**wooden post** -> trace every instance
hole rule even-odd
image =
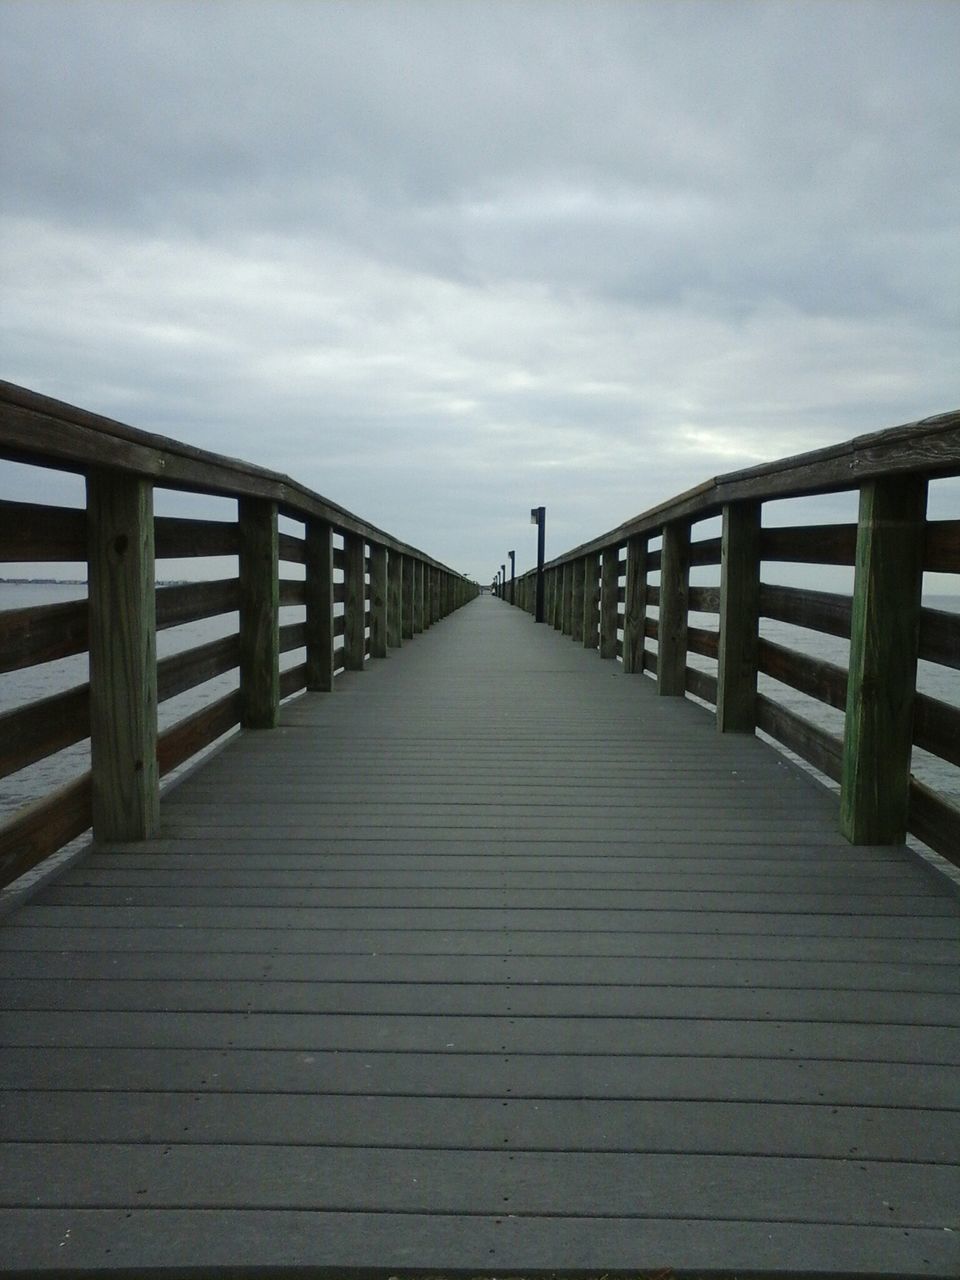
[[[584,582],[583,643],[585,648],[598,649],[599,641],[599,621],[601,589],[600,576],[601,572],[600,557],[598,553],[591,553],[583,558]]]
[[[560,621],[560,629],[563,635],[572,636],[573,632],[574,597],[574,578],[573,573],[574,567],[571,561],[565,561],[562,567],[562,587]]]
[[[603,553],[600,605],[600,657],[606,659],[617,658],[617,636],[619,620],[619,599],[620,547],[607,547]]]
[[[388,553],[387,576],[387,645],[392,648],[398,648],[402,646],[403,632],[402,605],[403,599],[403,558],[401,554],[392,550]]]
[[[741,502],[726,505],[723,510],[717,718],[718,731],[752,733],[756,730],[756,701],[759,646],[760,556],[761,506],[756,502]]]
[[[383,658],[387,657],[388,635],[388,592],[387,569],[387,548],[381,544],[371,542],[370,549],[370,624],[369,650],[372,658]]]
[[[365,635],[365,605],[366,597],[364,539],[360,534],[344,533],[345,584],[345,601],[344,666],[346,670],[364,670],[366,644]]]
[[[582,643],[584,638],[585,579],[587,566],[585,559],[581,558],[571,563],[572,577],[572,596],[571,637],[576,642]]]
[[[635,535],[628,540],[627,547],[624,624],[623,631],[623,668],[625,673],[641,673],[644,669],[647,567],[648,541],[646,537]]]
[[[890,844],[903,842],[907,827],[914,701],[918,652],[927,484],[924,479],[910,476],[882,478],[861,487],[841,789],[841,831],[852,843]]]
[[[331,691],[334,686],[334,636],[333,631],[334,601],[333,529],[327,522],[308,518],[305,529],[306,595],[306,688],[311,691]]]
[[[151,481],[97,470],[87,477],[89,652],[93,830],[97,840],[145,839],[156,833],[159,821],[159,780],[157,760],[157,692],[154,534]]]
[[[400,579],[400,644],[404,640],[413,638],[415,629],[414,612],[414,559],[404,554],[400,559],[399,573]]]
[[[246,497],[238,499],[239,533],[240,635],[240,679],[241,723],[244,728],[265,729],[276,727],[279,717],[279,583],[277,506],[274,502]]]
[[[424,562],[416,558],[413,562],[412,584],[413,594],[413,634],[420,634],[425,630],[426,626],[424,603]]]
[[[666,524],[663,531],[658,639],[658,694],[666,696],[681,696],[685,695],[688,613],[690,526],[688,522],[680,520]]]

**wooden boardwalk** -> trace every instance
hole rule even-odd
[[[491,1272],[709,1270],[951,1276],[960,1272],[960,1180],[958,900],[899,849],[850,847],[836,833],[836,800],[755,738],[716,735],[710,714],[686,700],[657,698],[653,686],[488,597],[480,599],[384,660],[285,706],[279,731],[242,734],[165,799],[161,839],[100,851],[34,898],[0,928],[2,999],[0,1265],[5,1271],[84,1268],[340,1267]]]

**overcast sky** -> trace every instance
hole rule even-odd
[[[487,580],[512,546],[525,568],[536,548],[529,507],[548,506],[548,553],[552,555],[711,475],[957,407],[960,272],[960,3],[922,0],[794,3],[437,0],[433,3],[222,0],[2,0],[2,376],[135,425],[281,470],[457,567]],[[0,495],[33,497],[23,468],[0,472]]]

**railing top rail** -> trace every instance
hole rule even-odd
[[[664,524],[681,519],[703,519],[718,514],[725,504],[736,501],[762,501],[837,492],[856,488],[863,480],[891,474],[923,474],[933,477],[960,474],[960,409],[904,425],[857,437],[836,445],[715,477],[638,515],[628,521],[549,561],[546,568],[625,543],[630,537],[659,531]]]
[[[282,514],[301,520],[309,517],[326,521],[338,531],[357,534],[401,554],[413,555],[433,567],[455,573],[447,566],[283,474],[141,430],[0,379],[0,458],[83,473],[93,468],[106,468],[150,478],[165,487],[230,497],[257,497],[277,502]]]

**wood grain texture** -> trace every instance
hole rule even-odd
[[[239,593],[240,597],[240,676],[241,722],[245,728],[270,729],[277,724],[279,709],[279,615],[280,590],[278,571],[278,517],[276,504],[255,499],[241,499],[238,504],[240,535]]]
[[[148,481],[106,472],[92,472],[87,478],[87,496],[90,716],[93,826],[97,839],[146,838],[155,832],[159,822],[159,782],[156,759],[157,735],[156,596],[154,573],[152,487]]]
[[[617,651],[617,634],[620,620],[619,609],[619,581],[621,569],[620,547],[604,551],[603,556],[600,595],[600,657],[605,658],[615,658]]]
[[[599,553],[584,558],[583,626],[582,630],[584,647],[588,649],[597,649],[599,645],[601,587],[601,569]]]
[[[624,672],[628,674],[640,674],[644,668],[644,626],[647,602],[647,543],[645,538],[634,536],[627,543],[622,655]]]
[[[725,506],[723,513],[717,707],[717,727],[720,732],[753,733],[756,727],[756,704],[759,632],[761,510],[759,504],[746,502]]]
[[[841,830],[854,843],[901,843],[907,830],[914,700],[919,643],[924,528],[927,488],[925,480],[912,478],[884,479],[865,484],[861,490],[854,597],[853,601],[841,795]]]
[[[388,639],[388,600],[387,553],[386,548],[374,543],[371,547],[370,560],[369,606],[369,625],[370,631],[368,648],[371,658],[383,658],[387,657]]]
[[[659,655],[657,678],[658,693],[662,696],[683,696],[686,686],[686,667],[688,614],[690,525],[685,522],[668,524],[664,529],[661,559],[661,581],[657,598],[659,606],[659,629],[658,633]]]
[[[348,533],[344,538],[345,568],[345,601],[344,662],[347,670],[363,670],[366,652],[365,628],[366,624],[366,593],[364,543],[362,537]]]
[[[326,522],[308,519],[305,529],[306,599],[305,603],[307,687],[310,691],[329,692],[333,689],[334,671],[333,650],[334,628],[334,559],[332,527]]]
[[[278,734],[239,734],[167,796],[159,839],[102,848],[22,907],[2,928],[0,1111],[5,1145],[0,1217],[6,1268],[81,1268],[142,1267],[379,1270],[475,1270],[650,1274],[666,1260],[679,1272],[950,1276],[956,1272],[955,1201],[958,903],[896,847],[851,847],[837,832],[837,800],[754,737],[713,734],[710,712],[634,679],[486,596],[364,674],[344,673],[342,696],[285,702]]]

